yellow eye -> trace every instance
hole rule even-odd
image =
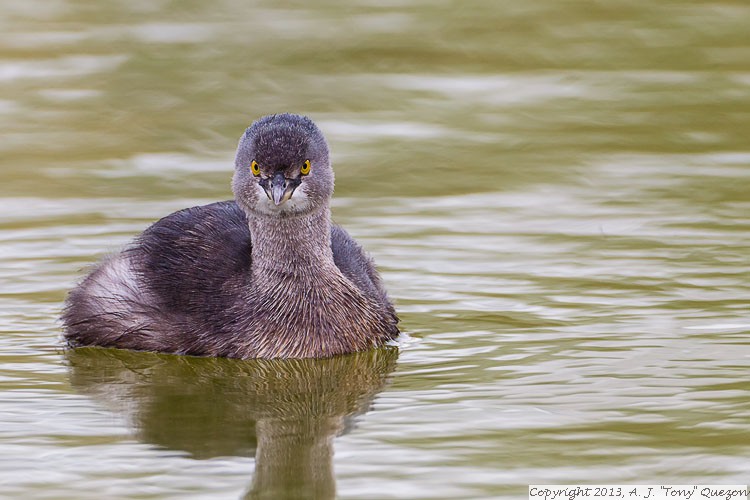
[[[256,176],[259,176],[260,174],[260,168],[257,162],[253,160],[251,164],[251,169],[252,173]]]
[[[308,175],[311,169],[311,164],[310,160],[306,160],[300,170],[301,175]]]

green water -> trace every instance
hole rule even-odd
[[[742,1],[522,2],[518,1],[252,2],[32,0],[0,4],[0,497],[45,499],[178,498],[525,499],[528,483],[747,484],[750,474],[750,6]],[[370,251],[378,263],[408,335],[393,349],[322,361],[269,362],[197,359],[102,350],[63,351],[58,318],[65,293],[90,264],[172,210],[228,198],[234,148],[246,126],[261,115],[282,110],[309,114],[329,138],[337,177],[333,216]]]

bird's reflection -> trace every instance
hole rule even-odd
[[[378,392],[382,390],[395,366],[398,355],[397,348],[387,347],[375,350],[327,359],[261,360],[242,360],[187,357],[99,348],[81,348],[67,352],[72,385],[77,390],[90,396],[129,418],[137,439],[169,449],[184,451],[198,459],[220,456],[255,456],[255,473],[245,498],[332,498],[336,495],[332,464],[332,439],[351,426],[352,416],[366,412]]]

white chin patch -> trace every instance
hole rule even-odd
[[[257,203],[254,208],[257,212],[269,215],[289,214],[288,215],[303,213],[309,211],[309,199],[304,189],[304,184],[300,184],[294,192],[289,200],[277,206],[267,195],[263,188],[257,185],[258,191]]]

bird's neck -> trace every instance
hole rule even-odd
[[[288,274],[304,274],[307,269],[325,269],[334,267],[331,245],[331,231],[330,208],[326,205],[308,214],[296,216],[282,217],[255,215],[249,218],[252,246],[252,266],[254,270],[266,273],[270,271]]]

